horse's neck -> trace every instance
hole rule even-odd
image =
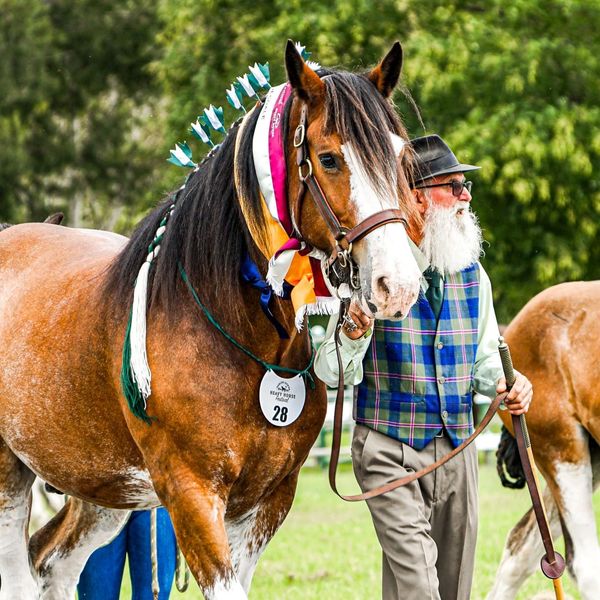
[[[272,299],[272,311],[274,316],[279,322],[290,337],[286,339],[281,339],[273,324],[267,319],[259,305],[258,299],[259,293],[255,290],[249,290],[247,308],[249,317],[255,321],[255,334],[258,340],[263,340],[263,344],[258,344],[272,357],[267,361],[282,366],[303,369],[306,365],[310,357],[310,346],[306,330],[298,332],[295,325],[295,314],[291,301],[278,298]]]
[[[272,313],[288,335],[288,339],[282,339],[271,321],[267,318],[260,304],[260,291],[246,284],[242,296],[242,302],[236,315],[230,315],[216,307],[212,307],[211,313],[220,328],[247,350],[266,363],[302,370],[306,367],[310,359],[311,350],[306,329],[298,333],[295,324],[295,314],[291,301],[273,297],[270,306]],[[217,332],[217,327],[202,315],[193,314],[190,323],[199,336],[205,335],[208,328],[216,342],[228,347],[231,352],[244,352],[233,342]]]

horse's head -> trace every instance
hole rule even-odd
[[[324,71],[319,75],[303,61],[292,43],[288,42],[285,59],[288,77],[294,92],[289,113],[288,164],[298,164],[299,176],[289,178],[288,191],[293,225],[304,241],[328,255],[328,273],[330,282],[342,296],[353,296],[367,313],[379,318],[403,318],[417,299],[421,274],[409,248],[406,225],[413,212],[411,195],[402,160],[405,149],[406,133],[388,99],[399,78],[402,62],[402,49],[397,42],[379,65],[366,75]]]

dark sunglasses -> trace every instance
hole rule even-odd
[[[443,183],[418,186],[414,189],[421,189],[439,187],[448,186],[452,186],[452,194],[456,197],[460,197],[465,187],[470,194],[472,186],[472,181],[451,181],[449,182]]]

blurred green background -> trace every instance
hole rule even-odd
[[[490,244],[483,262],[492,277],[499,320],[506,323],[533,294],[552,284],[566,280],[599,278],[600,167],[600,0],[443,0],[269,1],[227,0],[0,0],[0,221],[42,220],[51,211],[64,210],[70,225],[105,228],[128,233],[144,213],[181,182],[184,173],[164,161],[175,141],[189,138],[189,123],[210,103],[224,106],[229,123],[237,116],[225,101],[224,89],[252,63],[270,61],[273,83],[283,81],[282,51],[287,37],[303,42],[319,63],[359,70],[377,62],[397,38],[405,50],[404,87],[394,99],[413,137],[437,131],[452,145],[461,160],[483,165],[474,185],[475,206]]]

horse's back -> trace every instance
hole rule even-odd
[[[125,237],[109,232],[95,230],[77,229],[42,223],[29,223],[8,227],[0,234],[0,271],[7,276],[10,272],[15,274],[25,269],[46,268],[50,265],[64,265],[66,269],[71,265],[85,265],[104,260],[109,261],[120,251],[126,242]]]
[[[521,347],[526,346],[528,351],[535,349],[539,352],[543,352],[545,348],[561,349],[567,345],[572,349],[574,345],[587,345],[594,337],[594,331],[600,327],[600,281],[580,281],[564,283],[548,288],[529,301],[507,328],[505,337],[516,346]]]

